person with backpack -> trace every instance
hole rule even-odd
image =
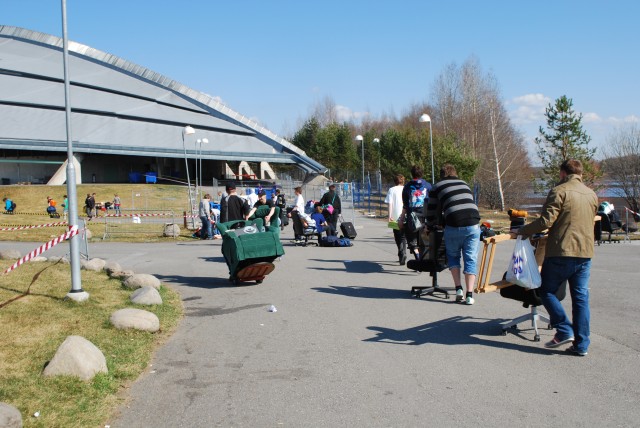
[[[15,201],[14,203],[10,198],[5,197],[4,199],[3,197],[3,202],[5,202],[5,209],[7,213],[12,214],[13,214],[14,211],[16,207]]]
[[[417,260],[420,258],[419,250],[418,237],[419,232],[412,223],[414,216],[422,217],[424,207],[429,199],[428,195],[431,189],[431,184],[422,178],[423,174],[423,170],[420,166],[414,165],[411,169],[412,180],[405,184],[402,193],[403,208],[398,222],[399,226],[404,233],[409,250]]]
[[[94,197],[91,194],[87,193],[87,196],[85,200],[85,211],[88,218],[88,221],[91,221],[94,215],[95,201]]]
[[[337,235],[337,226],[338,218],[341,213],[341,202],[340,198],[337,193],[335,184],[331,184],[329,187],[329,191],[324,194],[319,202],[323,207],[323,214],[326,220],[330,227],[332,234]]]

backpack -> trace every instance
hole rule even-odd
[[[282,194],[278,195],[277,194],[276,202],[276,206],[280,207],[282,209],[286,207],[286,203],[285,196]]]
[[[16,206],[17,206],[15,202],[11,201],[11,211],[15,210]]]
[[[349,247],[353,246],[349,238],[343,237],[341,237],[336,240],[334,244],[335,247]]]
[[[428,190],[425,185],[425,181],[421,179],[419,181],[413,180],[409,184],[410,193],[409,198],[409,208],[419,208],[424,207],[425,203],[428,199]]]
[[[320,239],[319,244],[322,247],[331,247],[336,246],[335,243],[339,238],[336,236],[331,235],[329,236],[325,236]]]

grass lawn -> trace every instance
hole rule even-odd
[[[0,324],[2,328],[2,339],[0,343],[0,401],[11,404],[21,411],[24,427],[88,427],[103,426],[122,399],[121,393],[146,369],[153,352],[173,331],[182,315],[182,305],[179,294],[163,286],[160,291],[164,304],[149,306],[134,305],[129,299],[131,291],[123,287],[120,280],[111,279],[103,272],[81,271],[83,288],[91,295],[87,302],[79,303],[64,299],[70,288],[69,266],[61,263],[33,262],[24,265],[6,275],[0,275],[0,307]],[[109,373],[96,375],[93,380],[85,382],[70,376],[43,377],[42,370],[68,335],[81,335],[98,347],[105,355]],[[138,307],[155,313],[160,319],[161,331],[155,334],[130,330],[118,330],[111,326],[109,318],[114,311],[128,307]],[[0,269],[5,270],[13,261],[0,259]],[[39,411],[39,417],[32,416]]]

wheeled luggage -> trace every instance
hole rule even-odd
[[[229,268],[229,280],[237,285],[241,282],[255,281],[257,283],[261,283],[266,275],[272,272],[275,268],[273,261],[284,254],[284,250],[280,241],[279,227],[265,227],[262,217],[254,220],[238,220],[219,224],[218,227],[222,235],[222,253]]]
[[[340,224],[340,228],[343,236],[348,238],[350,239],[354,239],[357,237],[357,233],[353,224],[354,223],[348,222],[343,222]]]

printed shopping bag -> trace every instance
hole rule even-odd
[[[507,281],[528,289],[534,289],[541,287],[541,278],[535,257],[533,247],[528,239],[524,240],[518,235],[511,260],[507,271],[506,278]]]

